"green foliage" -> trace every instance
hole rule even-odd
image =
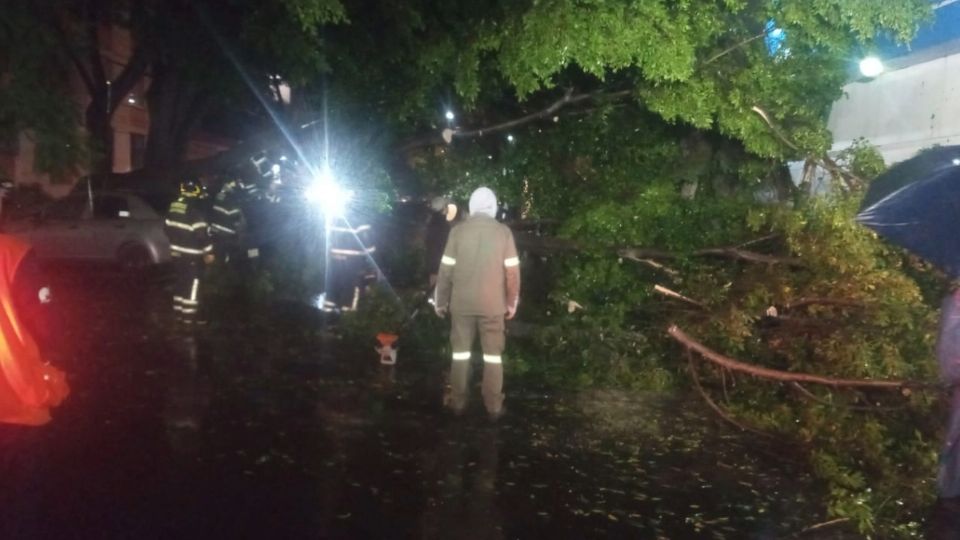
[[[448,321],[437,317],[421,291],[405,291],[398,293],[385,284],[369,288],[367,293],[360,303],[357,311],[341,314],[341,328],[345,342],[361,351],[368,347],[372,348],[376,343],[375,337],[380,333],[391,333],[399,336],[398,347],[402,347],[407,355],[416,350],[432,358],[442,358],[446,360],[449,356],[436,354],[445,349]]]
[[[882,155],[865,139],[859,138],[854,140],[851,146],[838,153],[835,159],[840,165],[860,178],[869,180],[874,178],[884,171],[886,168]]]
[[[70,97],[67,74],[69,70],[66,60],[57,54],[58,43],[55,36],[48,32],[30,15],[27,3],[15,2],[4,7],[0,20],[0,92],[0,146],[17,142],[22,132],[36,145],[36,171],[53,174],[54,180],[74,172],[88,157],[88,148],[78,128],[80,114],[79,107]]]
[[[421,171],[440,190],[464,195],[481,183],[492,186],[511,206],[524,208],[528,219],[551,218],[560,221],[547,231],[578,243],[576,253],[523,257],[525,292],[519,317],[538,329],[511,341],[508,366],[513,376],[560,386],[624,386],[641,389],[684,388],[690,380],[683,351],[663,334],[674,323],[719,352],[756,364],[782,370],[848,378],[935,380],[936,277],[853,221],[859,194],[832,194],[816,199],[771,196],[782,175],[778,166],[717,133],[667,124],[650,113],[624,107],[611,112],[515,131],[516,144],[459,146],[424,162]],[[932,498],[940,413],[937,395],[806,388],[815,398],[775,383],[725,374],[703,366],[699,371],[707,390],[737,418],[792,442],[809,460],[811,470],[831,495],[824,505],[831,516],[848,518],[866,533],[888,537],[915,534],[922,514]],[[760,264],[693,255],[699,249],[736,246],[759,239],[742,249],[799,260],[802,265]],[[877,175],[884,163],[862,140],[839,159],[865,179]],[[660,267],[616,256],[618,249],[631,246],[661,250],[673,256],[656,260]],[[666,298],[652,291],[657,283],[702,303],[703,308]],[[772,320],[765,313],[775,305],[782,316]],[[917,283],[926,279],[926,294]]]
[[[346,3],[347,16],[352,24],[337,31],[333,46],[340,61],[332,66],[337,83],[397,122],[397,133],[426,129],[439,131],[445,106],[469,112],[465,126],[489,125],[499,118],[512,118],[559,97],[559,89],[573,88],[580,92],[629,91],[635,101],[667,122],[718,130],[759,156],[786,157],[796,153],[776,137],[753,108],[762,109],[801,150],[800,154],[822,155],[832,144],[824,123],[831,103],[838,98],[850,68],[850,59],[871,48],[876,37],[888,35],[906,42],[933,11],[925,0],[888,0],[848,2],[844,0],[799,1],[765,0],[759,2],[688,0],[677,2],[639,2],[548,0],[504,4],[487,1],[456,3],[421,0],[373,6],[363,1]],[[772,53],[765,40],[775,29],[783,30],[784,40],[779,50]]]

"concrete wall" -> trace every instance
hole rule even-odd
[[[884,73],[875,79],[865,82],[852,82],[844,88],[846,95],[834,104],[828,125],[834,136],[834,150],[838,151],[850,146],[855,138],[864,137],[879,149],[888,165],[908,158],[916,154],[918,150],[935,145],[960,144],[960,54],[953,54]]]

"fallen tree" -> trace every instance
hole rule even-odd
[[[944,386],[937,383],[902,380],[873,380],[837,378],[805,373],[795,373],[758,366],[730,358],[707,347],[687,334],[676,325],[672,325],[667,329],[667,334],[686,348],[699,354],[702,358],[731,371],[742,373],[762,379],[788,383],[806,383],[817,384],[837,388],[865,388],[895,390],[901,390],[907,388],[940,388]]]

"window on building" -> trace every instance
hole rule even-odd
[[[146,134],[130,133],[130,161],[131,169],[135,170],[143,168],[144,164],[146,147]]]

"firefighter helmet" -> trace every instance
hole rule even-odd
[[[180,193],[185,196],[192,197],[199,197],[203,191],[203,186],[197,179],[187,179],[180,182]]]

